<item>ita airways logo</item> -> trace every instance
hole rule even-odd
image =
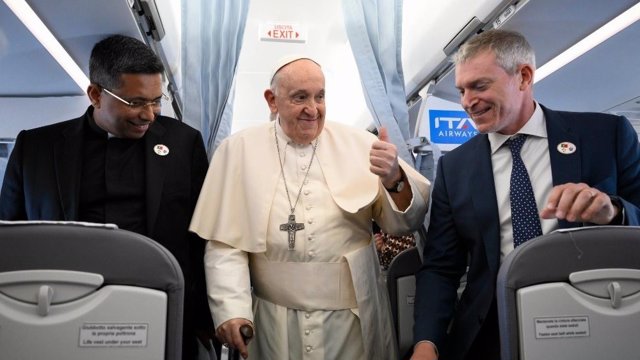
[[[443,144],[461,144],[478,134],[476,126],[466,112],[453,110],[429,110],[430,126],[430,135],[432,143]]]

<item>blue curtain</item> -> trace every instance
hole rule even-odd
[[[220,141],[229,135],[231,127],[234,81],[246,23],[250,0],[183,0],[181,5],[182,15],[182,85],[181,94],[183,101],[183,120],[201,131],[210,158]]]
[[[388,130],[390,139],[398,148],[399,156],[410,164],[414,164],[413,159],[405,144],[410,137],[409,120],[401,58],[402,28],[402,0],[342,0],[347,35],[358,67],[366,102],[373,116],[377,126],[385,126]]]

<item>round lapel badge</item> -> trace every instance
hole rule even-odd
[[[557,147],[557,151],[561,153],[566,155],[574,153],[576,151],[576,147],[573,143],[569,142],[561,142]]]
[[[157,155],[162,156],[166,156],[168,153],[169,155],[169,148],[166,146],[162,144],[158,144],[154,146],[154,151]]]

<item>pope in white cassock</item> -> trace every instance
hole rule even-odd
[[[387,294],[382,286],[379,266],[372,243],[372,219],[387,233],[402,234],[416,230],[425,220],[430,183],[409,165],[398,158],[396,146],[387,142],[387,130],[381,127],[379,140],[367,131],[325,121],[325,81],[320,65],[307,57],[291,57],[280,62],[264,95],[272,115],[276,120],[237,133],[223,141],[214,154],[191,224],[191,230],[208,241],[205,258],[209,302],[220,340],[239,350],[242,356],[260,360],[307,359],[389,360],[397,357],[393,328]],[[254,327],[255,338],[246,347],[238,330],[245,323]]]

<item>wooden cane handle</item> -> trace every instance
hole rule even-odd
[[[239,330],[246,344],[252,337],[253,339],[254,333],[253,328],[249,325],[245,324],[246,325],[242,325]]]

